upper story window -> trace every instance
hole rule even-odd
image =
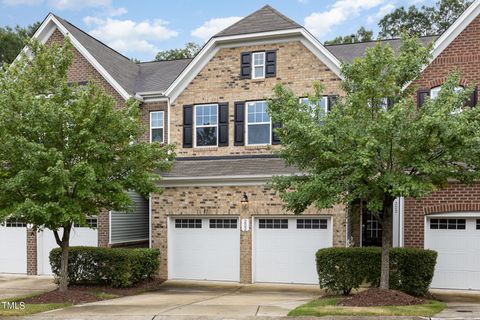
[[[217,146],[218,144],[218,104],[211,104],[209,105],[195,105],[195,145],[196,147]]]
[[[430,91],[430,98],[432,99],[436,99],[438,96],[441,90],[441,86],[437,86],[439,87],[432,88]],[[461,92],[464,88],[460,86],[459,86],[454,89],[455,93],[457,93]]]
[[[246,130],[246,137],[247,145],[266,145],[271,144],[271,134],[272,130],[271,125],[271,121],[270,117],[267,112],[267,103],[264,101],[258,101],[254,102],[247,102],[246,123],[247,123]]]
[[[265,52],[254,52],[252,55],[252,62],[253,60],[252,67],[252,79],[258,79],[265,78]]]
[[[153,142],[157,142],[164,143],[164,112],[162,111],[152,111],[154,112],[150,112],[150,141]]]
[[[318,101],[318,105],[311,103],[308,98],[301,98],[300,101],[301,102],[311,107],[312,117],[316,117],[316,118],[320,119],[328,112],[329,106],[328,104],[329,102],[328,96],[324,96]]]

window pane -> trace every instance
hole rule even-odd
[[[261,124],[259,125],[249,125],[248,128],[248,144],[269,144],[270,142],[270,124]]]
[[[248,106],[248,116],[247,120],[249,124],[254,123],[270,122],[270,117],[267,112],[267,106],[266,102],[257,102],[253,103],[249,103]]]
[[[163,112],[151,112],[151,127],[154,128],[163,128]]]
[[[216,146],[217,144],[217,127],[202,127],[200,128],[196,128],[196,145],[199,146]]]
[[[255,53],[253,54],[254,60],[254,65],[263,65],[264,63],[264,53]]]
[[[264,77],[264,70],[263,66],[259,66],[261,67],[254,67],[254,77],[256,78],[260,78]]]
[[[152,142],[163,142],[163,129],[152,129],[151,132],[151,138]]]
[[[216,125],[217,123],[217,106],[215,105],[208,105],[204,106],[196,106],[196,126],[209,125]]]

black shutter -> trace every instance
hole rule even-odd
[[[466,105],[467,106],[471,107],[475,107],[477,105],[478,97],[478,88],[479,87],[475,86],[474,90],[473,90],[469,99],[467,100]]]
[[[395,103],[395,99],[392,97],[388,98],[387,99],[387,109],[390,109]]]
[[[228,146],[228,103],[219,103],[218,108],[218,145],[222,147],[224,146]]]
[[[244,133],[245,127],[244,129],[245,115],[245,102],[235,102],[234,107],[234,118],[235,122],[234,135],[234,145],[237,146],[242,146],[245,144],[244,137]]]
[[[275,123],[273,124],[272,125],[272,145],[277,145],[281,143],[279,136],[275,133],[275,129],[280,128],[283,126],[279,123]]]
[[[338,97],[338,95],[332,95],[328,96],[328,99],[327,112],[331,111],[332,109],[335,105],[337,101]]]
[[[266,51],[265,56],[265,77],[275,77],[276,75],[276,51],[274,50],[269,50],[271,51]]]
[[[240,78],[243,79],[247,79],[251,78],[251,53],[249,52],[242,52],[241,55]]]
[[[419,89],[417,92],[417,108],[418,108],[422,107],[426,100],[430,95],[430,90],[428,89]]]
[[[192,148],[193,146],[193,106],[191,105],[184,105],[183,108],[183,147],[186,148]]]

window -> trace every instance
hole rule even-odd
[[[86,225],[81,225],[77,222],[74,223],[74,227],[84,227],[97,228],[98,226],[98,221],[97,217],[87,217],[86,220]]]
[[[218,105],[214,104],[210,105],[195,105],[195,147],[218,146]]]
[[[288,219],[259,219],[259,229],[288,229]]]
[[[252,78],[254,79],[258,79],[265,78],[265,52],[254,52],[252,55],[252,62],[253,60],[252,67]]]
[[[264,101],[260,101],[256,102],[247,102],[247,114],[246,112],[247,119],[247,145],[264,145],[271,144],[271,121],[270,117],[267,112],[267,103]]]
[[[465,230],[466,226],[466,220],[464,219],[431,219],[430,222],[430,229],[438,229],[447,230],[445,229],[454,230]]]
[[[439,87],[432,88],[430,91],[430,98],[433,99],[437,98],[441,90],[441,86],[437,86]],[[461,92],[464,88],[460,86],[457,87],[453,90],[457,93]]]
[[[9,218],[11,219],[6,219],[3,224],[6,227],[13,227],[11,228],[18,227],[26,227],[27,225],[27,224],[22,222],[20,219],[14,218]]]
[[[202,228],[202,220],[200,219],[175,219],[175,228],[183,228],[187,229],[190,228]]]
[[[209,222],[210,228],[215,229],[237,229],[237,219],[210,219]]]
[[[297,229],[327,229],[327,219],[297,219]]]
[[[155,112],[150,112],[150,141],[153,142],[158,142],[163,143],[164,141],[164,112],[162,111],[153,111]]]
[[[476,222],[476,229],[479,230],[480,230],[480,219],[477,219]]]
[[[313,117],[320,119],[328,112],[328,98],[327,96],[323,96],[321,100],[318,102],[318,106],[312,103],[310,103],[308,98],[302,98],[301,97],[300,102],[305,103],[305,104],[311,106],[312,116]]]

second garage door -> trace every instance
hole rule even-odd
[[[169,279],[177,279],[213,280],[230,281],[239,281],[240,263],[240,238],[238,218],[171,218],[170,221],[168,244],[169,258]]]
[[[316,218],[306,217],[304,218],[254,218],[254,225],[253,251],[254,267],[254,282],[302,283],[309,284],[318,284],[318,278],[316,270],[315,254],[318,249],[332,246],[332,229],[330,217]]]

